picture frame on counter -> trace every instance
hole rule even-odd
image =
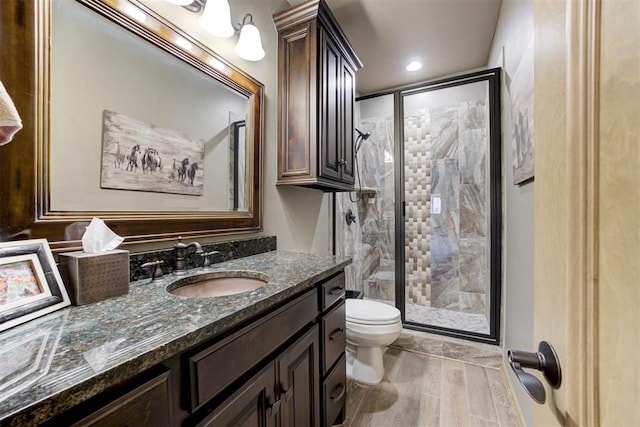
[[[70,305],[70,299],[58,270],[48,243],[46,239],[34,239],[29,240],[6,242],[0,242],[0,332]]]

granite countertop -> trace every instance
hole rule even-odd
[[[225,270],[250,270],[268,275],[271,279],[265,287],[238,295],[209,298],[192,298],[175,296],[166,292],[166,288],[175,277],[167,276],[166,283],[149,283],[148,279],[132,283],[130,293],[124,296],[84,306],[66,308],[0,333],[0,424],[35,424],[67,409],[136,374],[256,315],[308,288],[351,263],[350,258],[279,251],[274,251],[212,265],[212,271]],[[195,268],[189,274],[199,274],[203,271]]]

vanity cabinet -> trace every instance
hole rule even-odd
[[[351,191],[355,182],[354,153],[354,124],[355,74],[362,65],[324,0],[312,0],[278,13],[273,17],[278,33],[279,122],[278,133],[278,185],[296,185],[330,191]]]
[[[344,420],[346,384],[344,326],[344,272],[340,272],[248,321],[180,353],[55,418],[51,425],[68,425],[205,426],[227,426],[232,425],[276,427],[313,426],[329,426]]]

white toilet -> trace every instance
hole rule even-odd
[[[390,305],[375,301],[359,299],[346,299],[347,363],[347,375],[357,381],[366,384],[378,384],[382,379],[384,374],[383,359],[383,354],[386,347],[396,340],[402,329],[401,315],[398,309]]]

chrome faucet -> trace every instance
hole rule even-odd
[[[182,237],[178,236],[178,241],[174,247],[175,255],[175,269],[173,273],[175,275],[182,275],[186,274],[185,261],[185,256],[189,253],[191,248],[195,249],[194,253],[202,253],[203,251],[201,245],[196,241],[186,244],[182,242]]]

